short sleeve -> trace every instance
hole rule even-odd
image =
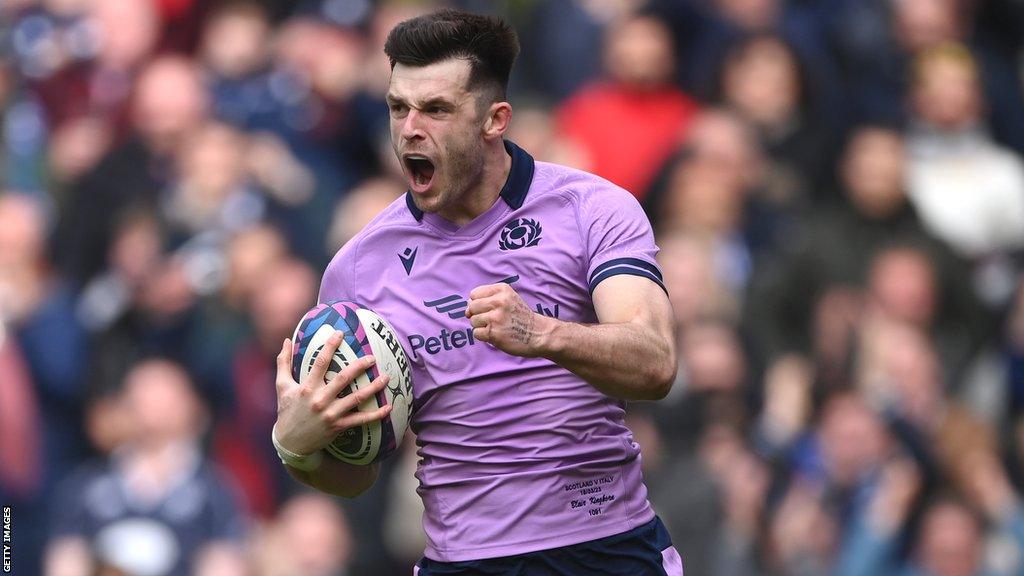
[[[612,276],[626,274],[648,278],[665,290],[662,273],[656,261],[658,250],[650,223],[638,201],[628,192],[609,183],[604,186],[579,195],[579,218],[588,259],[587,282],[591,294],[599,283]]]

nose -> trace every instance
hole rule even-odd
[[[403,121],[401,128],[401,138],[408,141],[425,138],[425,134],[423,127],[422,119],[419,111],[414,109],[410,109]]]

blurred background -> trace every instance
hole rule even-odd
[[[642,448],[650,496],[683,554],[688,576],[770,575],[959,576],[1024,574],[1024,287],[1021,256],[1024,245],[1024,4],[1014,0],[465,0],[454,6],[506,16],[519,30],[524,48],[512,80],[513,139],[537,157],[590,170],[630,190],[648,211],[662,249],[660,259],[678,320],[681,367],[674,390],[663,402],[630,406],[629,421]],[[388,142],[384,37],[394,24],[440,4],[359,0],[3,0],[0,4],[0,444],[0,503],[14,507],[14,573],[56,575],[332,576],[409,574],[423,546],[411,440],[370,492],[348,503],[306,492],[284,474],[268,439],[275,418],[274,353],[316,296],[320,272],[338,248],[405,188]]]

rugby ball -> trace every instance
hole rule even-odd
[[[353,360],[372,354],[376,359],[375,366],[357,375],[352,385],[340,392],[339,397],[343,397],[370,384],[381,373],[390,374],[390,380],[384,389],[358,406],[358,411],[372,411],[388,404],[394,405],[392,411],[382,420],[349,429],[339,434],[325,450],[340,461],[358,465],[367,465],[387,457],[397,449],[403,437],[412,411],[413,397],[410,365],[397,335],[388,323],[374,312],[356,303],[336,301],[317,305],[305,314],[296,328],[293,338],[292,376],[299,382],[303,382],[330,336],[337,330],[344,331],[344,336],[329,366],[324,384],[328,382]]]

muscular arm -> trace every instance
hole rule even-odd
[[[540,315],[544,319],[537,345],[541,355],[568,369],[610,396],[630,400],[655,400],[663,398],[669,391],[677,369],[675,341],[671,307],[664,291],[652,281],[636,276],[618,274],[600,283],[592,295],[600,324],[588,325],[562,321]]]
[[[379,470],[379,465],[375,463],[363,466],[352,465],[330,457],[324,457],[323,462],[317,470],[309,472],[296,469],[286,465],[285,467],[290,476],[301,483],[321,491],[337,496],[348,498],[355,498],[370,488],[375,483]]]
[[[665,293],[657,284],[643,277],[617,274],[601,282],[594,291],[593,300],[600,324],[588,325],[563,321],[533,312],[510,286],[503,284],[482,286],[471,293],[467,313],[474,327],[474,337],[490,343],[511,354],[527,357],[545,357],[573,372],[609,396],[629,400],[656,400],[664,397],[669,391],[677,369],[676,350],[671,306]]]

